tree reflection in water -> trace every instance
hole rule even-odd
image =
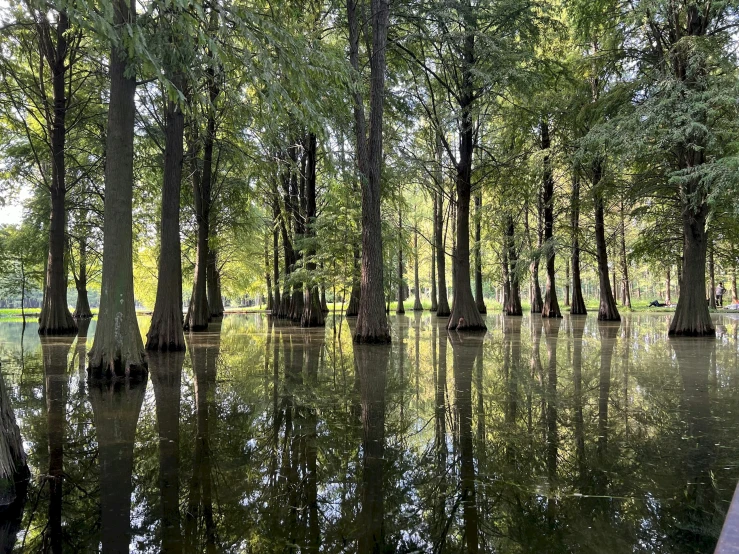
[[[189,353],[151,355],[149,394],[146,382],[91,383],[77,388],[78,357],[84,357],[84,339],[80,336],[71,363],[68,339],[40,342],[31,325],[26,331],[24,356],[18,350],[21,327],[0,327],[8,353],[2,369],[34,474],[21,525],[0,523],[0,537],[7,546],[19,528],[16,551],[57,551],[254,552],[549,552],[667,552],[679,554],[712,550],[738,476],[739,394],[734,319],[721,321],[728,330],[722,340],[667,339],[665,318],[627,315],[620,326],[583,317],[544,321],[538,316],[510,317],[488,315],[490,332],[484,337],[451,334],[430,314],[400,319],[404,327],[393,346],[353,346],[345,321],[329,318],[326,329],[301,329],[279,320],[258,324],[260,316],[229,316],[205,333],[190,336]]]

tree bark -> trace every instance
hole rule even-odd
[[[579,241],[580,231],[579,224],[580,202],[580,180],[578,176],[574,174],[572,186],[571,209],[572,245],[572,255],[571,259],[572,271],[572,297],[570,309],[570,315],[585,315],[587,312],[582,292],[580,258],[580,245]]]
[[[709,284],[709,307],[715,310],[717,305],[716,302],[715,290],[716,286],[715,281],[715,268],[714,255],[713,244],[710,244],[708,248],[708,252]]]
[[[355,343],[389,343],[391,339],[384,304],[383,254],[381,220],[381,198],[382,140],[387,38],[390,6],[388,0],[371,0],[372,51],[370,55],[370,120],[368,126],[365,121],[363,100],[358,88],[354,94],[354,111],[357,140],[357,155],[360,174],[362,178],[362,248],[360,305],[354,336]],[[356,11],[356,0],[347,0],[347,14],[349,26],[349,45],[351,66],[359,72],[359,23]]]
[[[631,310],[631,294],[628,267],[628,262],[626,249],[625,232],[625,221],[623,200],[621,200],[620,209],[620,238],[622,285],[622,305]]]
[[[79,238],[79,275],[75,277],[75,284],[77,292],[77,297],[76,306],[73,316],[76,320],[92,319],[92,313],[90,308],[87,287],[87,241],[84,235]]]
[[[542,191],[542,197],[544,216],[544,240],[546,245],[547,275],[545,294],[541,312],[543,317],[556,318],[562,317],[557,298],[555,279],[555,252],[553,238],[554,208],[553,204],[554,196],[554,181],[549,153],[551,139],[549,133],[549,127],[546,121],[541,122],[541,147],[546,153],[544,159],[544,171]]]
[[[306,152],[307,158],[305,192],[306,205],[305,222],[305,235],[308,239],[315,237],[315,226],[317,214],[316,197],[317,145],[316,134],[309,133]],[[320,295],[319,284],[314,280],[307,284],[304,295],[303,310],[301,321],[301,327],[321,327],[325,325],[325,320]],[[304,253],[307,259],[306,268],[310,275],[314,275],[317,267],[314,258],[316,252],[313,243],[309,240],[310,245]]]
[[[274,295],[272,285],[271,273],[271,268],[269,259],[268,240],[268,235],[265,235],[264,250],[265,273],[265,277],[267,289],[267,298],[266,309],[269,313],[273,310],[274,306]]]
[[[180,230],[180,198],[182,175],[184,131],[184,115],[180,106],[175,102],[168,99],[165,114],[165,129],[164,171],[162,193],[160,237],[160,248],[156,299],[150,327],[147,333],[146,349],[178,351],[186,349],[183,330],[181,253]],[[179,89],[185,88],[182,79],[175,76],[175,85]]]
[[[671,304],[671,270],[670,266],[667,267],[666,276],[666,282],[665,280],[666,288],[666,302],[667,304]]]
[[[30,473],[28,468],[22,439],[15,415],[2,374],[0,372],[0,506],[11,505],[23,496]],[[4,515],[1,509],[0,515]]]
[[[214,248],[209,248],[208,257],[208,263],[206,273],[208,305],[211,320],[215,318],[221,318],[225,311],[222,297],[220,279],[220,272],[218,263],[218,251]]]
[[[67,268],[65,260],[65,246],[67,229],[65,163],[66,117],[68,106],[68,100],[66,96],[66,76],[70,66],[67,56],[68,52],[67,33],[69,29],[69,21],[66,11],[60,10],[57,17],[56,34],[56,45],[52,44],[48,22],[44,14],[44,22],[37,25],[40,36],[41,49],[51,70],[54,109],[51,130],[51,159],[52,178],[50,190],[51,206],[49,226],[49,245],[43,301],[39,322],[38,333],[42,335],[55,335],[76,334],[77,326],[69,310],[67,300]]]
[[[352,284],[349,301],[346,311],[346,317],[354,317],[358,316],[359,308],[359,303],[361,292],[360,270],[361,260],[359,249],[355,244],[354,248],[353,265]]]
[[[274,298],[271,316],[277,316],[281,303],[281,297],[279,283],[280,274],[279,269],[279,201],[277,194],[276,184],[274,185],[273,204],[273,228],[272,232],[273,244],[273,268],[274,290]]]
[[[512,215],[508,214],[506,228],[504,250],[508,261],[506,265],[510,267],[508,274],[504,311],[508,316],[522,316],[522,309],[520,293],[520,281],[518,265],[518,254],[515,243],[515,230],[514,221]]]
[[[418,232],[417,225],[414,228],[414,295],[415,297],[413,309],[415,311],[422,311],[423,307],[421,302],[420,295],[419,268]]]
[[[430,311],[434,313],[438,311],[437,287],[436,272],[436,246],[437,224],[437,212],[438,208],[437,203],[437,196],[434,192],[433,199],[433,212],[432,217],[433,221],[432,228],[431,253],[431,275],[430,273],[431,286]]]
[[[697,209],[689,207],[683,208],[683,233],[684,237],[683,256],[683,270],[677,307],[669,329],[669,336],[715,336],[715,329],[712,322],[705,297],[705,276],[707,241],[705,225],[709,207],[705,204]]]
[[[443,210],[443,198],[441,194],[437,194],[436,227],[436,250],[437,262],[436,264],[438,276],[438,305],[436,313],[438,317],[448,317],[451,313],[448,302],[447,288],[446,283],[446,263],[445,240]]]
[[[114,46],[111,53],[109,73],[111,81],[107,133],[105,176],[104,229],[102,284],[99,315],[93,346],[89,354],[89,365],[93,374],[122,375],[145,369],[144,347],[137,322],[133,289],[132,217],[133,173],[133,154],[136,80],[133,75],[126,76],[128,64],[124,53],[119,46]],[[117,0],[114,5],[114,22],[121,33],[126,25],[135,21],[135,3],[124,0]]]
[[[402,214],[399,209],[398,216],[398,257],[397,290],[397,301],[396,314],[405,314],[404,301],[404,274],[403,261]]]
[[[543,210],[541,189],[537,194],[537,248],[533,255],[530,267],[530,313],[541,313],[543,302],[539,280],[539,268],[543,237],[542,220]],[[531,245],[530,237],[529,239],[529,245]]]
[[[598,272],[600,291],[600,302],[598,316],[598,320],[603,321],[620,321],[620,317],[612,291],[609,276],[607,249],[605,234],[604,209],[604,203],[602,191],[598,190],[602,174],[602,168],[597,161],[594,168],[594,184],[595,234]]]
[[[487,311],[484,299],[482,272],[481,239],[481,222],[482,200],[482,193],[478,192],[475,196],[475,285],[475,302],[480,313],[485,315]]]

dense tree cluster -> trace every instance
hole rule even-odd
[[[38,290],[41,335],[70,334],[92,314],[88,289],[99,293],[99,319],[89,360],[94,371],[121,374],[146,365],[145,350],[184,350],[183,329],[199,332],[224,313],[225,305],[264,300],[273,315],[306,327],[324,325],[328,304],[357,318],[353,339],[358,343],[390,342],[386,313],[394,297],[399,313],[412,293],[414,311],[427,304],[457,332],[485,330],[485,311],[499,306],[509,315],[521,315],[525,307],[547,319],[586,313],[588,300],[598,298],[598,320],[615,320],[643,295],[677,302],[670,335],[713,335],[710,314],[719,280],[736,297],[737,235],[737,64],[734,56],[737,2],[580,0],[519,2],[511,0],[286,2],[152,1],[105,0],[101,3],[11,1],[0,10],[0,180],[4,200],[24,204],[23,223],[2,228],[2,294],[21,302]],[[153,309],[152,324],[143,343],[136,319],[136,307]],[[77,298],[74,313],[69,308],[70,275]]]

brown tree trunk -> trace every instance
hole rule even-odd
[[[51,71],[54,109],[51,131],[51,140],[52,180],[50,188],[51,208],[49,226],[49,245],[43,301],[39,321],[38,333],[44,335],[63,335],[76,333],[77,326],[69,310],[67,300],[67,268],[65,260],[67,223],[65,202],[66,198],[65,162],[66,118],[68,100],[66,96],[66,76],[69,69],[67,35],[69,20],[66,12],[62,9],[58,14],[56,29],[56,45],[52,44],[49,25],[44,14],[44,22],[38,25],[42,51]]]
[[[157,291],[156,300],[150,327],[147,336],[146,349],[178,351],[186,349],[183,330],[181,253],[180,232],[180,196],[182,176],[184,130],[184,115],[178,103],[168,100],[165,114],[165,136],[164,169],[161,210],[160,245]],[[175,85],[182,90],[183,82],[177,77]]]
[[[346,311],[346,317],[354,317],[358,316],[360,293],[361,295],[361,286],[359,273],[361,261],[359,249],[355,245],[354,248],[353,265],[352,284],[349,301]]]
[[[543,233],[542,222],[543,210],[541,189],[537,194],[537,248],[533,255],[530,267],[530,313],[541,313],[543,302],[539,280],[539,270],[540,258],[543,242]],[[529,238],[529,245],[531,243]]]
[[[132,240],[133,152],[135,113],[135,76],[127,71],[127,59],[118,46],[113,46],[110,59],[109,70],[111,80],[107,132],[105,175],[104,224],[102,283],[99,314],[93,346],[89,354],[90,369],[95,374],[129,375],[132,370],[146,367],[143,344],[136,317],[133,289],[133,263]],[[117,28],[122,30],[135,21],[135,3],[124,0],[117,0],[114,5],[114,20]]]
[[[77,297],[76,306],[73,316],[76,320],[92,319],[92,313],[90,308],[87,287],[87,241],[85,236],[81,236],[79,240],[79,273],[75,280],[75,284],[77,292]]]
[[[437,287],[436,272],[436,258],[437,210],[438,210],[436,193],[433,196],[433,212],[432,217],[433,221],[432,226],[431,255],[431,272],[430,276],[431,284],[430,303],[431,301],[430,311],[434,313],[438,311]]]
[[[570,315],[585,315],[587,312],[583,296],[581,280],[580,255],[579,235],[580,235],[579,223],[580,203],[580,181],[578,176],[574,174],[573,178],[571,210],[572,244],[572,256],[571,260],[572,270],[572,297],[570,309]]]
[[[545,294],[541,312],[543,317],[558,318],[562,317],[557,298],[555,279],[555,254],[553,240],[553,231],[554,213],[553,208],[554,182],[549,155],[550,142],[549,127],[546,121],[541,122],[541,148],[546,152],[544,160],[544,174],[542,192],[542,197],[544,216],[544,239],[547,251],[546,260],[547,276]]]
[[[604,209],[604,203],[602,193],[599,189],[602,171],[599,163],[596,163],[594,169],[594,188],[595,226],[595,233],[597,260],[597,265],[600,289],[600,303],[598,315],[598,320],[605,321],[620,321],[620,317],[612,291],[609,276],[607,249],[605,234]]]
[[[732,273],[732,304],[739,302],[739,298],[737,295],[737,273],[735,268]]]
[[[419,268],[418,232],[417,226],[414,229],[414,295],[415,297],[413,309],[415,311],[422,311],[423,307],[421,302],[420,295]]]
[[[280,273],[279,270],[279,204],[275,185],[273,197],[273,228],[272,232],[273,242],[273,268],[274,290],[274,300],[271,315],[277,316],[281,303],[281,296],[279,284]]]
[[[568,308],[570,305],[570,265],[568,262],[565,266],[565,283],[564,287],[565,297],[564,303]]]
[[[383,309],[384,297],[383,257],[380,200],[381,183],[383,114],[385,89],[386,51],[390,7],[388,0],[371,0],[372,51],[370,55],[370,120],[368,126],[364,115],[363,100],[358,88],[355,93],[354,110],[357,139],[357,154],[362,182],[362,250],[360,303],[354,338],[356,343],[389,343],[391,339],[386,314]],[[359,71],[359,25],[356,0],[347,0],[347,11],[349,31],[350,61],[355,71]]]
[[[683,273],[680,282],[680,293],[675,313],[670,325],[669,336],[715,336],[715,329],[712,322],[705,297],[705,276],[707,241],[705,225],[708,212],[708,208],[705,204],[698,209],[687,207],[683,209],[683,233],[684,237],[683,258]]]
[[[317,140],[315,134],[309,132],[306,151],[307,156],[305,190],[306,207],[304,235],[309,239],[315,236],[315,227],[317,214],[316,195],[317,149]],[[321,327],[325,325],[324,313],[321,305],[320,288],[318,283],[314,280],[307,284],[304,295],[303,310],[301,321],[301,327]],[[314,260],[315,252],[315,247],[311,245],[306,250],[305,255],[307,260],[306,268],[310,276],[315,274],[317,266]]]
[[[267,298],[266,309],[269,313],[273,310],[274,306],[274,295],[272,287],[271,270],[270,262],[269,258],[268,241],[268,235],[265,235],[264,248],[265,276],[266,283],[267,289]]]
[[[626,250],[625,231],[625,221],[623,199],[620,205],[620,239],[621,261],[622,285],[622,305],[631,310],[631,288],[628,269],[628,262]]]
[[[506,228],[504,250],[510,267],[508,274],[507,286],[504,309],[506,315],[514,316],[518,316],[522,315],[522,309],[520,293],[520,281],[518,263],[518,254],[515,242],[515,230],[514,221],[512,215],[508,214]]]
[[[478,192],[475,196],[475,285],[475,302],[480,313],[485,315],[487,311],[484,299],[482,272],[481,241],[481,221],[482,199],[482,193]]]
[[[715,268],[714,255],[713,244],[711,243],[708,248],[708,253],[709,261],[708,259],[709,275],[709,307],[715,310],[717,306],[716,299],[715,291],[716,287],[715,278]]]
[[[397,294],[397,299],[396,314],[405,314],[404,301],[405,296],[404,293],[404,278],[402,235],[402,214],[399,209],[398,216],[398,251]]]
[[[671,304],[671,269],[668,265],[666,275],[666,283],[665,281],[666,287],[666,302],[667,304]]]
[[[211,320],[215,318],[219,318],[223,316],[225,310],[222,297],[220,279],[220,274],[218,258],[218,251],[214,248],[209,248],[208,257],[208,262],[206,272],[208,306]]]
[[[443,198],[441,194],[437,194],[436,227],[436,249],[437,263],[436,263],[438,278],[438,305],[436,313],[438,317],[448,317],[451,312],[448,302],[446,279],[446,263],[445,240],[443,212]]]

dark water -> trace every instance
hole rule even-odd
[[[489,315],[487,336],[449,335],[437,319],[425,313],[393,318],[393,347],[352,347],[349,326],[329,319],[326,330],[301,330],[259,315],[230,316],[204,333],[189,336],[188,353],[152,357],[145,383],[91,384],[85,380],[84,361],[95,328],[92,323],[88,340],[58,339],[40,341],[32,324],[21,338],[21,324],[0,322],[0,358],[34,475],[15,547],[16,551],[115,552],[559,552],[712,552],[739,475],[739,381],[738,320],[718,319],[720,335],[716,340],[667,340],[668,315],[631,316],[620,324],[600,324],[592,317],[557,321]]]

